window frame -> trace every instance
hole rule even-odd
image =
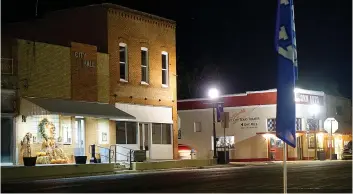
[[[141,47],[141,84],[145,85],[149,85],[149,51],[147,47]],[[146,58],[145,60],[146,66],[143,65],[142,56],[142,52],[145,51],[146,53]],[[146,68],[146,80],[143,80],[142,69],[145,68]]]
[[[129,78],[128,58],[128,50],[127,45],[128,44],[120,42],[122,43],[119,43],[119,70],[120,72],[120,68],[121,64],[124,64],[125,68],[125,79],[120,77],[121,72],[119,73],[120,81],[121,82],[128,82]],[[122,62],[120,58],[120,47],[124,47],[125,49],[125,62]]]
[[[162,75],[162,87],[166,88],[169,87],[169,56],[168,52],[164,51],[162,51],[161,54],[162,59],[161,63]],[[163,55],[167,56],[166,57],[166,67],[167,68],[163,69]],[[163,73],[166,72],[166,82],[164,85],[163,80]]]
[[[173,125],[169,123],[157,123],[152,123],[152,142],[153,145],[172,145],[173,143],[173,130],[172,132],[173,127],[172,127]],[[155,133],[153,133],[154,129],[153,131],[153,126],[154,124],[157,125],[159,125],[160,135],[160,143],[154,143],[153,140],[153,135],[157,134]],[[163,143],[163,124],[167,125],[167,129],[169,125],[170,136],[169,139],[170,143]]]
[[[136,130],[135,133],[136,134],[135,137],[135,143],[130,144],[126,143],[128,142],[127,129],[127,123],[130,121],[115,121],[118,122],[123,122],[124,124],[124,134],[125,142],[124,144],[118,143],[117,142],[117,141],[116,142],[116,144],[125,145],[133,145],[138,144],[138,123],[136,122],[132,122],[130,123],[135,123],[137,126],[135,130]],[[116,131],[116,139],[117,140],[118,137],[117,134],[119,134]],[[117,131],[117,126],[118,126],[116,123],[116,130]]]
[[[194,132],[197,133],[195,132],[199,133],[202,132],[202,123],[200,122],[194,122]],[[199,132],[197,129],[197,124],[199,124]]]

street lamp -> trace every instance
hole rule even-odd
[[[215,108],[216,103],[215,100],[218,99],[219,95],[219,91],[215,88],[211,88],[210,90],[209,88],[208,94],[209,98],[214,101],[212,102],[213,118],[213,149],[214,151],[213,158],[217,158],[216,145],[216,135],[215,122],[216,124],[215,117],[215,110],[216,106]]]
[[[319,113],[320,109],[319,105],[315,104],[314,104],[309,107],[309,112],[311,116],[312,114],[313,120],[313,122],[315,122],[314,137],[314,149],[315,147],[314,152],[315,152],[314,155],[315,156],[314,160],[317,160],[317,144],[316,129],[316,125],[319,125],[318,121],[316,124],[315,117],[318,113]]]

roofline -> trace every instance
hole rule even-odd
[[[176,25],[176,21],[162,17],[148,13],[140,11],[126,7],[120,5],[109,3],[103,3],[101,4],[93,4],[84,6],[80,6],[68,8],[61,9],[52,11],[47,13],[42,16],[44,17],[37,18],[33,18],[29,20],[25,21],[21,21],[8,23],[8,25],[19,23],[25,23],[29,21],[34,22],[42,19],[46,17],[46,16],[51,17],[49,16],[54,16],[59,13],[61,12],[68,11],[72,11],[80,9],[82,9],[90,7],[97,7],[118,9],[141,15],[155,19],[161,20],[169,23],[175,26]]]
[[[221,95],[220,98],[229,97],[241,96],[245,96],[249,94],[262,93],[277,92],[277,89],[275,88],[273,89],[264,90],[254,91],[248,91],[244,93],[234,94]],[[324,92],[320,91],[309,90],[300,88],[296,88],[295,90],[299,92],[310,93],[310,94],[324,96],[325,94]],[[211,100],[208,98],[190,98],[192,99],[187,99],[179,100],[176,102],[183,102],[198,101]]]
[[[148,17],[155,19],[161,20],[167,22],[171,24],[176,25],[176,21],[159,16],[145,12],[144,12],[137,10],[126,7],[120,5],[109,3],[101,3],[103,4],[99,4],[89,5],[92,6],[97,6],[102,5],[104,7],[110,8],[117,9],[140,15]]]

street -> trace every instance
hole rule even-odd
[[[259,192],[263,193],[278,192],[282,192],[282,167],[281,163],[274,163],[272,164],[262,165],[256,166],[252,165],[239,167],[202,169],[163,171],[99,176],[32,181],[19,183],[2,184],[2,192],[46,192],[50,193],[57,192],[94,192],[98,193],[105,192],[127,192],[136,193],[151,192],[155,193],[162,192],[172,192],[176,193],[187,192],[210,192],[218,193],[231,192],[235,193],[246,192]],[[316,193],[320,192],[329,193],[352,193],[352,161],[301,161],[288,163],[288,193],[297,192]]]

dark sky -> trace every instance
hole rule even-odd
[[[238,0],[234,1],[224,0],[213,1],[207,0],[202,1],[180,0],[173,1],[141,0],[80,1],[76,0],[39,0],[38,14],[41,15],[54,10],[103,2],[109,2],[118,4],[171,19],[177,21],[177,31],[178,79],[179,83],[178,90],[179,98],[200,97],[205,96],[207,88],[214,84],[220,88],[222,93],[228,94],[249,91],[276,88],[276,68],[277,62],[274,47],[276,0]],[[298,85],[304,88],[318,90],[323,90],[328,93],[338,94],[351,98],[352,94],[352,8],[352,1],[348,0],[331,1],[327,0],[294,0],[296,24],[299,70],[299,78]],[[19,21],[33,17],[35,12],[35,0],[22,1],[12,0],[2,0],[2,22]]]

